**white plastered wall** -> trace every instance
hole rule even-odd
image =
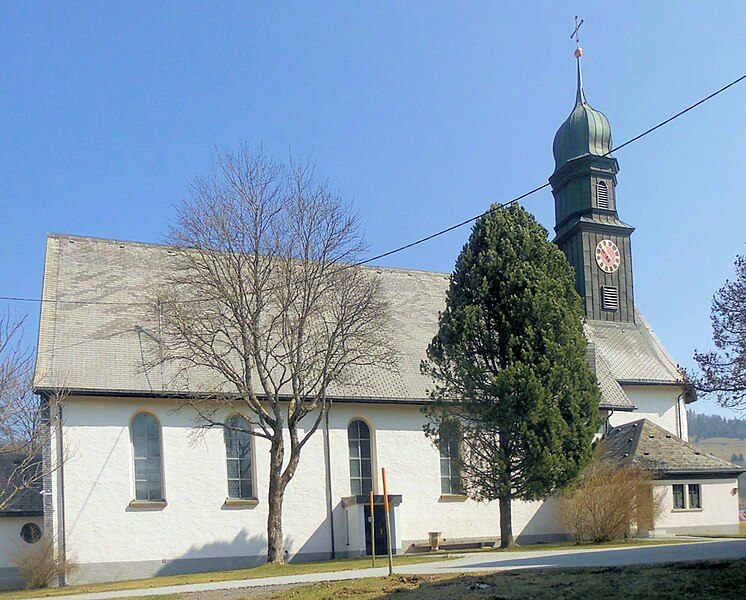
[[[615,411],[610,418],[610,425],[616,426],[646,418],[687,441],[686,411],[681,408],[683,405],[680,396],[684,390],[677,386],[652,385],[648,386],[630,386],[622,386],[625,392],[637,409],[631,412]]]
[[[708,534],[739,534],[738,507],[738,483],[736,478],[729,479],[686,479],[659,481],[655,482],[657,494],[662,495],[662,506],[660,518],[656,521],[655,534],[675,533]],[[673,484],[700,484],[702,509],[691,509],[677,510],[673,508]]]
[[[228,507],[224,505],[227,492],[225,453],[222,429],[204,430],[201,436],[194,436],[194,413],[186,408],[176,411],[174,402],[130,399],[68,398],[65,414],[65,442],[76,449],[65,465],[65,526],[68,552],[80,563],[168,560],[194,558],[262,555],[266,550],[267,487],[268,445],[265,440],[255,438],[256,473],[259,502],[255,507]],[[323,447],[321,435],[316,435],[305,447],[301,474],[292,481],[286,493],[284,520],[286,547],[291,554],[310,541],[307,551],[328,546],[319,541],[315,530],[325,517]],[[134,498],[133,465],[129,426],[132,416],[143,410],[157,416],[162,428],[164,491],[167,507],[155,511],[129,507]]]
[[[13,555],[26,548],[32,547],[32,545],[22,540],[20,535],[21,529],[26,523],[35,523],[43,530],[42,517],[15,517],[4,517],[0,518],[0,569],[11,568],[16,567],[12,559]]]
[[[363,418],[372,430],[375,478],[374,493],[382,494],[381,468],[386,467],[388,493],[402,496],[402,502],[398,509],[399,528],[405,547],[407,542],[427,540],[427,532],[440,531],[445,539],[462,538],[498,537],[500,532],[498,502],[485,503],[441,497],[439,452],[423,432],[425,417],[416,406],[409,407],[342,403],[334,405],[330,418],[330,436],[332,451],[332,480],[335,509],[335,527],[338,550],[345,550],[346,535],[344,518],[339,502],[342,497],[350,495],[349,470],[349,459],[347,451],[347,426],[354,418]],[[554,503],[548,502],[515,502],[513,508],[513,529],[515,535],[554,536],[563,533],[559,524]]]
[[[224,505],[227,489],[223,435],[220,429],[205,430],[200,437],[194,435],[194,414],[188,407],[174,412],[175,402],[144,399],[80,398],[67,398],[64,430],[66,445],[74,450],[64,467],[65,489],[65,527],[68,554],[83,564],[172,560],[193,558],[262,556],[266,551],[266,533],[268,473],[268,442],[255,438],[257,507],[232,508]],[[341,498],[350,495],[347,427],[352,418],[363,417],[372,430],[376,493],[381,494],[380,467],[387,467],[389,493],[403,495],[396,527],[403,541],[426,540],[428,531],[441,531],[446,539],[499,536],[498,504],[441,500],[439,453],[422,431],[425,418],[417,406],[336,403],[330,414],[332,500],[337,553],[345,553],[346,535]],[[331,528],[328,513],[323,430],[319,430],[304,447],[298,472],[287,488],[283,514],[285,546],[289,553],[311,555],[331,552]],[[161,423],[162,433],[165,507],[154,511],[129,507],[134,495],[129,424],[132,417],[143,410],[154,414]],[[562,533],[552,502],[514,503],[514,535],[548,536]]]

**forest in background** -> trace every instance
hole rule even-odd
[[[742,440],[746,440],[746,420],[735,418],[724,418],[718,415],[710,415],[688,412],[688,427],[690,439],[699,438],[730,438]]]

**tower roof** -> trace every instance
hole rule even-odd
[[[556,133],[553,144],[553,151],[555,162],[555,171],[559,170],[564,164],[573,159],[586,155],[609,156],[612,145],[611,127],[606,116],[589,105],[585,97],[582,81],[581,60],[582,50],[578,48],[575,54],[577,61],[577,87],[576,102],[572,112]]]

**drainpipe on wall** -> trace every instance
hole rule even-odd
[[[330,400],[325,413],[324,441],[325,451],[325,461],[327,492],[327,501],[330,524],[331,549],[332,559],[336,559],[333,510],[332,480],[331,469],[330,441],[329,436],[329,412],[332,405]]]
[[[62,426],[63,416],[63,409],[61,404],[57,401],[57,414],[58,416],[56,425],[57,441],[58,479],[59,494],[58,495],[59,512],[58,527],[58,550],[60,563],[64,565],[66,561],[66,548],[64,482],[64,459],[63,436]],[[65,574],[64,572],[59,575],[59,586],[63,588],[66,584]]]
[[[677,398],[676,409],[676,420],[677,434],[680,439],[682,439],[682,435],[681,412],[680,414],[681,407],[681,403],[684,397],[684,392],[680,393]]]

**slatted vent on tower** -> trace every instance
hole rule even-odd
[[[602,310],[615,311],[619,309],[619,292],[617,287],[607,286],[601,286],[601,292]]]
[[[607,209],[609,208],[608,192],[608,188],[606,182],[602,181],[598,181],[596,185],[596,194],[597,206],[598,208]]]

